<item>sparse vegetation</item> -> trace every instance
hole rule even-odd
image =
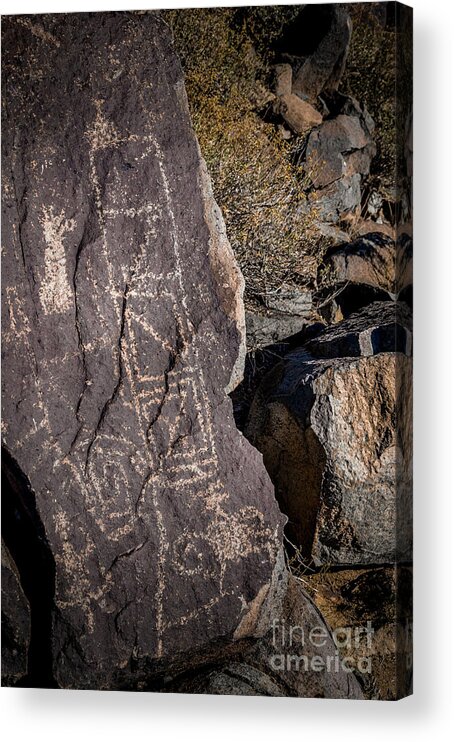
[[[186,88],[194,127],[213,182],[214,193],[224,215],[230,240],[245,278],[246,286],[245,300],[247,305],[266,305],[266,297],[286,283],[308,286],[313,283],[321,255],[331,242],[317,231],[318,211],[317,200],[307,198],[312,174],[299,165],[301,157],[294,154],[304,152],[304,138],[284,139],[273,117],[263,115],[270,102],[268,93],[274,44],[301,10],[300,6],[269,7],[200,9],[167,11],[165,16],[173,31],[175,41],[185,72]],[[360,3],[349,7],[353,22],[353,32],[341,91],[365,103],[376,124],[375,135],[377,152],[363,186],[364,205],[375,190],[394,214],[396,161],[396,35],[394,26],[387,26],[374,4]]]
[[[374,135],[377,147],[377,154],[373,161],[369,179],[371,186],[380,192],[383,197],[392,201],[395,197],[396,143],[396,100],[395,96],[396,74],[396,37],[394,27],[388,28],[377,18],[375,4],[360,3],[349,6],[349,11],[352,18],[353,28],[348,58],[342,86],[342,90],[365,104],[375,122],[376,127]]]
[[[228,9],[196,9],[183,12],[170,11],[165,15],[173,30],[175,40],[185,71],[187,93],[194,127],[212,178],[215,195],[225,217],[229,238],[245,277],[246,287],[246,303],[256,304],[285,282],[309,282],[317,262],[314,258],[318,245],[313,227],[316,216],[316,207],[307,201],[308,175],[292,163],[292,145],[283,139],[274,124],[265,123],[259,114],[265,89],[263,83],[268,73],[266,55],[260,57],[256,49],[265,49],[265,40],[280,32],[285,18],[285,8],[257,9],[245,19],[237,10]]]

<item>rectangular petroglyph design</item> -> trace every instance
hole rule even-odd
[[[71,289],[67,274],[66,255],[64,243],[65,238],[75,226],[75,221],[65,219],[63,211],[56,216],[53,212],[52,207],[43,207],[42,226],[46,247],[44,257],[45,271],[39,292],[40,300],[45,313],[63,312],[72,307],[73,301]]]
[[[395,597],[409,593],[411,573],[411,392],[411,139],[402,145],[402,196],[398,206],[385,200],[385,139],[379,101],[363,97],[348,63],[365,53],[356,35],[366,22],[362,13],[334,5],[254,9],[54,14],[4,17],[2,26],[3,104],[2,254],[4,537],[2,556],[5,590],[4,683],[46,687],[357,698],[398,698],[410,692],[410,610]],[[411,16],[378,3],[367,17],[367,28],[376,28],[390,88],[411,36]],[[410,98],[398,119],[410,132]],[[383,621],[376,606],[375,594],[381,595]]]

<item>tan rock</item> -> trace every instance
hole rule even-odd
[[[275,486],[278,502],[289,518],[287,535],[300,549],[304,556],[318,564],[362,564],[392,562],[397,557],[407,558],[410,554],[411,446],[404,431],[411,430],[411,377],[410,340],[405,317],[397,320],[395,303],[380,302],[326,330],[302,347],[290,353],[263,379],[253,402],[246,430],[247,437],[263,454],[265,464]]]
[[[353,225],[353,233],[357,236],[362,236],[374,232],[383,234],[393,239],[395,234],[395,231],[391,225],[386,223],[379,223],[371,219],[359,219]]]
[[[211,181],[205,162],[200,152],[200,184],[204,207],[205,221],[209,230],[209,254],[211,270],[216,279],[216,288],[219,298],[221,307],[226,315],[236,326],[239,340],[237,357],[231,372],[230,380],[225,390],[228,394],[242,381],[246,354],[246,329],[245,310],[243,300],[245,284],[243,275],[238,264],[227,236],[224,219],[220,209],[214,198]]]
[[[288,95],[292,93],[292,68],[290,64],[281,64],[275,65],[274,70],[274,91],[277,97],[278,96]]]
[[[327,252],[319,271],[319,280],[321,285],[336,286],[345,282],[369,285],[395,294],[396,276],[396,246],[393,239],[376,231],[358,238],[354,241],[332,248]]]
[[[302,134],[310,130],[322,122],[322,115],[310,104],[293,94],[288,94],[280,97],[277,104],[277,109],[291,129],[297,134]]]

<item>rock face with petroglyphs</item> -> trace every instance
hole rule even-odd
[[[227,391],[239,381],[244,353],[244,317],[241,275],[236,267],[190,123],[180,65],[173,50],[167,25],[155,14],[111,13],[4,18],[3,25],[4,90],[3,97],[3,155],[4,193],[3,236],[3,436],[11,495],[19,494],[29,516],[41,530],[36,546],[54,558],[53,586],[46,585],[53,640],[44,662],[58,686],[85,688],[136,688],[138,674],[190,649],[195,663],[200,649],[254,633],[260,609],[269,594],[284,523],[260,456],[236,430]],[[12,521],[10,537],[21,543],[20,522]],[[32,641],[40,642],[39,626]]]

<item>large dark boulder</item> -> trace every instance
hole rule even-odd
[[[4,17],[3,22],[3,170],[4,178],[3,245],[3,442],[9,459],[29,484],[47,546],[55,561],[55,591],[50,602],[52,672],[58,686],[72,688],[137,688],[137,679],[179,657],[196,666],[208,646],[223,646],[237,636],[254,632],[254,620],[269,591],[284,524],[260,456],[235,428],[230,401],[225,392],[239,381],[244,335],[243,284],[231,252],[190,123],[181,68],[172,46],[168,26],[153,12]]]
[[[335,116],[326,120],[319,126],[312,129],[308,139],[305,157],[306,165],[315,189],[312,196],[319,214],[319,218],[327,222],[336,222],[347,214],[357,212],[361,202],[361,178],[369,173],[371,161],[377,151],[372,137],[373,123],[367,113],[362,110],[354,99],[345,99],[351,102],[351,106],[343,105],[340,109],[336,101],[336,106],[340,112]]]
[[[321,564],[356,564],[387,563],[411,558],[411,338],[408,312],[394,303],[380,302],[321,332],[302,347],[291,352],[264,378],[253,400],[246,430],[247,437],[262,452],[282,509],[289,517],[288,536],[306,560]]]

